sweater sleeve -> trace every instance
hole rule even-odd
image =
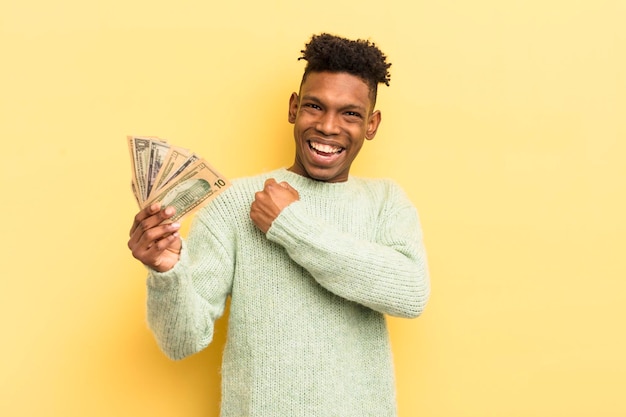
[[[162,274],[150,269],[147,284],[148,289],[147,308],[148,325],[154,334],[159,346],[168,357],[178,360],[204,349],[212,340],[215,320],[223,314],[227,297],[231,290],[232,280],[233,262],[227,251],[220,242],[196,216],[187,239],[183,244],[180,261],[170,270]]]
[[[267,235],[269,239],[283,246],[291,258],[307,270],[319,284],[339,296],[366,306],[376,311],[394,316],[410,318],[420,316],[430,295],[430,284],[425,251],[422,240],[422,234],[417,211],[404,194],[397,190],[379,217],[375,240],[359,239],[318,218],[314,218],[306,211],[304,202],[298,201],[285,208],[273,223]]]

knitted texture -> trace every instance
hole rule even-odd
[[[430,290],[426,260],[417,212],[401,189],[393,181],[355,178],[339,183],[318,182],[281,169],[263,175],[234,181],[232,186],[196,215],[176,266],[165,273],[150,272],[148,279],[148,321],[160,347],[170,358],[179,359],[204,349],[212,340],[215,320],[222,315],[227,298],[231,297],[227,341],[223,357],[221,417],[331,417],[384,417],[396,415],[395,387],[391,353],[384,315],[416,318],[424,309]],[[300,193],[300,200],[285,207],[265,235],[250,220],[249,213],[255,192],[261,190],[267,178],[286,181]]]

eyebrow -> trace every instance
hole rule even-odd
[[[364,115],[367,111],[366,107],[359,105],[350,103],[339,106],[339,110],[344,111],[349,111],[347,110],[362,112]],[[304,94],[306,95],[301,96],[301,102],[306,100],[314,102],[318,104],[324,104],[324,102],[316,96],[308,94]]]

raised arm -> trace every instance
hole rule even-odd
[[[178,225],[149,227],[161,217],[172,213],[166,209],[162,214],[157,213],[145,218],[136,218],[133,228],[136,232],[131,234],[133,254],[147,266],[149,271],[148,281],[147,314],[148,325],[154,334],[158,344],[165,354],[172,359],[180,359],[204,349],[212,340],[215,320],[223,314],[227,297],[231,289],[233,262],[228,252],[214,235],[209,232],[201,220],[201,214],[195,217],[189,234],[184,243],[174,230],[178,230]],[[141,228],[147,230],[139,237]]]
[[[402,317],[416,317],[422,313],[430,294],[430,287],[426,256],[422,240],[422,233],[416,209],[399,189],[394,189],[373,225],[375,232],[367,239],[340,230],[336,225],[312,216],[306,208],[306,202],[297,201],[286,207],[274,221],[267,234],[267,238],[282,245],[293,260],[305,268],[324,287],[337,295],[364,305],[382,313]]]

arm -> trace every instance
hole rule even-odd
[[[223,247],[214,239],[208,240],[203,225],[197,224],[192,229],[182,251],[180,260],[173,269],[164,273],[150,271],[148,282],[147,318],[148,324],[161,348],[167,356],[173,359],[181,359],[202,350],[212,341],[215,321],[223,314],[227,297],[231,290],[232,262]]]
[[[422,241],[422,235],[417,212],[405,195],[399,189],[395,190],[381,215],[374,240],[363,240],[338,230],[335,226],[310,216],[300,200],[287,206],[274,221],[267,234],[268,239],[282,245],[293,260],[308,270],[318,283],[339,296],[364,305],[382,313],[403,317],[415,317],[421,314],[429,297],[430,285],[425,252]]]
[[[173,359],[180,359],[204,349],[212,340],[215,320],[222,315],[230,287],[233,263],[228,252],[200,219],[202,215],[198,214],[194,219],[188,238],[184,243],[178,236],[172,240],[178,248],[173,266],[168,256],[153,256],[159,250],[153,250],[152,258],[163,260],[156,265],[145,263],[149,268],[147,310],[148,324],[161,348],[167,356]],[[157,237],[156,242],[162,242],[168,238]],[[134,254],[143,252],[135,247]],[[156,271],[159,267],[166,270],[162,272]],[[168,270],[164,265],[171,265]],[[157,244],[152,242],[151,248]],[[137,242],[143,240],[135,238]]]

